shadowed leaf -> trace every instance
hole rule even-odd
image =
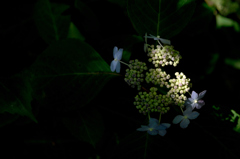
[[[90,102],[100,91],[103,87],[110,79],[119,75],[120,74],[110,72],[110,67],[94,49],[88,44],[83,42],[78,39],[69,39],[60,41],[52,45],[48,48],[42,53],[31,67],[31,71],[34,73],[35,77],[33,84],[36,89],[34,96],[37,96],[36,92],[41,92],[42,89],[46,95],[45,99],[49,105],[54,106],[58,109],[62,111],[68,110],[77,109],[84,106]]]
[[[0,84],[0,97],[1,95],[0,102],[0,113],[8,112],[9,113],[14,114],[18,114],[22,116],[27,116],[37,123],[36,119],[32,113],[31,109],[32,93],[32,88],[29,81],[30,77],[26,74],[25,73],[21,73],[16,75],[15,75],[7,79],[1,79]]]
[[[195,0],[128,0],[127,7],[129,17],[135,29],[139,34],[143,36],[146,32],[155,36],[159,35],[163,38],[169,39],[177,34],[187,25],[193,14],[196,6]]]
[[[50,3],[49,0],[38,0],[38,1],[35,5],[34,14],[34,18],[38,31],[40,35],[45,41],[46,43],[50,44],[61,39],[63,39],[67,38],[70,22],[70,16],[66,16],[61,14],[70,7],[67,5],[55,3]]]
[[[67,127],[65,128],[69,129],[72,134],[80,140],[83,141],[90,143],[94,148],[96,144],[102,137],[104,129],[103,120],[101,114],[95,109],[91,109],[93,108],[85,110],[84,110],[79,113],[76,113],[76,116],[63,118],[62,123]]]

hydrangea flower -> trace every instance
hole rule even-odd
[[[179,124],[177,123],[181,122],[180,125],[181,128],[185,128],[189,125],[190,121],[189,119],[196,119],[199,115],[199,113],[195,111],[192,112],[192,111],[191,107],[188,107],[183,113],[183,115],[178,115],[173,119],[173,123],[175,124]]]
[[[118,51],[118,48],[115,46],[113,49],[113,55],[114,59],[111,63],[110,68],[113,73],[116,69],[117,74],[118,73],[120,72],[120,61],[122,57],[123,50],[121,47]]]
[[[206,90],[205,90],[203,91],[200,93],[199,92],[199,96],[195,91],[192,91],[191,98],[188,98],[185,103],[186,107],[187,107],[191,106],[193,110],[196,106],[197,109],[200,109],[204,104],[205,106],[205,102],[202,100],[199,99],[203,98],[206,93]]]
[[[149,125],[148,126],[142,125],[141,124],[141,128],[136,129],[139,131],[147,131],[148,133],[148,134],[152,135],[156,135],[158,134],[162,136],[164,136],[166,134],[166,130],[165,129],[170,127],[171,124],[167,123],[163,123],[159,125],[158,122],[158,120],[154,118],[150,118],[149,123]]]
[[[171,124],[167,123],[161,123],[159,128],[158,133],[159,135],[164,136],[165,135],[167,131],[165,129],[170,127]]]
[[[158,36],[157,37],[150,34],[149,35],[151,36],[146,36],[146,35],[145,33],[145,38],[154,38],[152,39],[160,41],[164,44],[166,44],[171,45],[171,44],[170,40],[165,39],[161,38]]]

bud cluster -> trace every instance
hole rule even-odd
[[[148,69],[147,68],[146,63],[138,61],[137,59],[133,60],[130,60],[129,63],[130,63],[129,65],[130,69],[126,69],[126,72],[124,80],[133,88],[137,87],[138,90],[141,90],[141,82],[145,81],[144,80],[144,76],[143,71]]]
[[[151,82],[156,85],[160,85],[160,87],[163,87],[164,85],[169,88],[171,86],[168,86],[168,82],[166,82],[169,78],[170,80],[170,75],[165,73],[167,72],[164,71],[163,72],[161,68],[156,68],[158,69],[149,69],[149,72],[146,73],[146,77],[145,79],[147,83],[150,83]]]
[[[190,83],[190,79],[185,76],[181,71],[180,75],[177,71],[175,74],[175,76],[178,78],[174,79],[171,79],[169,80],[171,89],[169,91],[167,94],[169,96],[174,100],[175,104],[180,106],[183,107],[186,100],[187,99],[185,95],[184,94],[190,90],[191,83],[190,85],[189,81]]]
[[[148,54],[146,54],[150,57],[148,61],[153,63],[155,66],[156,67],[162,66],[162,67],[166,65],[170,65],[177,66],[181,57],[178,50],[174,50],[172,45],[165,45],[162,47],[159,45],[158,44],[156,49],[154,49],[154,45],[150,45],[152,46],[148,47]]]
[[[167,113],[170,109],[169,105],[173,103],[173,102],[172,98],[167,95],[157,94],[157,88],[155,87],[151,87],[150,91],[152,91],[148,93],[146,92],[139,92],[139,94],[135,97],[135,101],[134,104],[139,111],[139,113],[143,113],[145,115],[149,112],[159,112],[162,114],[163,114]]]

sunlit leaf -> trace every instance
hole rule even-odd
[[[80,33],[78,29],[74,24],[72,21],[70,24],[68,35],[68,38],[72,38],[79,39],[82,41],[86,41],[85,40],[84,36]]]
[[[196,6],[195,0],[128,0],[127,7],[129,17],[135,29],[140,35],[144,35],[146,32],[155,36],[160,35],[160,37],[168,39],[178,34],[187,25],[193,14]]]
[[[226,58],[225,60],[225,64],[229,65],[237,69],[240,69],[240,59],[236,59]]]
[[[240,31],[240,27],[238,23],[235,21],[229,18],[224,17],[220,15],[217,15],[216,18],[216,26],[217,28],[228,27],[232,27],[234,28],[236,32],[239,32]]]

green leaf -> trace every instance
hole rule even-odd
[[[240,28],[239,24],[235,21],[229,18],[224,17],[220,15],[217,15],[216,18],[216,23],[217,21],[216,28],[220,29],[218,28],[227,27],[233,27],[236,32],[240,32]]]
[[[100,91],[108,81],[114,77],[121,75],[111,72],[110,67],[94,49],[88,44],[77,39],[69,39],[60,41],[50,46],[42,53],[31,67],[31,71],[34,73],[35,77],[33,84],[36,91],[34,95],[38,96],[37,92],[44,92],[45,96],[46,103],[50,104],[51,106],[55,106],[59,109],[66,110],[74,110],[84,106],[90,102]]]
[[[196,6],[195,0],[139,0],[128,0],[127,7],[129,17],[135,29],[140,35],[144,35],[146,33],[156,35],[154,36],[160,35],[160,37],[168,39],[178,34],[187,25],[193,14]]]
[[[79,140],[84,141],[89,143],[95,148],[97,142],[102,138],[104,130],[104,126],[102,117],[100,113],[95,109],[91,109],[93,108],[85,110],[84,110],[78,113],[77,113],[71,117],[66,117],[62,119],[63,124],[65,125],[68,130],[72,133],[72,135],[79,139]]]
[[[189,23],[186,27],[182,32],[183,34],[192,35],[190,36],[195,36],[203,33],[207,31],[208,31],[210,24],[214,17],[213,11],[211,7],[210,7],[204,2],[196,6],[195,12],[194,13]]]
[[[84,36],[80,33],[78,29],[74,24],[72,21],[70,24],[68,35],[68,38],[73,38],[78,39],[82,41],[86,41],[85,40]]]
[[[14,114],[10,114],[6,112],[2,114],[0,114],[0,127],[2,127],[9,124],[13,122],[19,118],[19,115],[17,114],[12,115]]]
[[[240,69],[240,59],[237,59],[225,58],[225,64],[229,65],[237,69]]]
[[[18,114],[23,116],[27,116],[37,123],[36,119],[32,113],[31,109],[32,93],[32,87],[31,87],[29,79],[30,79],[29,75],[25,73],[22,73],[15,75],[10,78],[6,79],[1,79],[0,84],[0,113],[8,112],[9,113],[14,114]]]
[[[125,8],[127,4],[127,0],[108,0],[109,2],[114,3],[118,5],[123,8]]]
[[[81,20],[81,24],[84,28],[85,32],[96,32],[98,30],[99,24],[97,16],[95,14],[90,7],[80,0],[75,0],[74,7],[75,5],[75,9],[76,7],[80,13],[81,18],[82,18]]]
[[[117,46],[122,46],[117,48],[123,48],[123,50],[122,61],[127,62],[129,62],[130,59],[133,46],[134,45],[138,43],[140,43],[144,41],[142,37],[141,36],[131,35],[124,35],[118,36],[120,35],[115,35],[101,42],[102,50],[107,49],[110,47],[108,46],[113,46],[117,44]]]
[[[50,3],[49,0],[37,0],[39,1],[35,4],[34,13],[34,20],[40,35],[45,41],[46,43],[50,44],[61,39],[63,39],[67,38],[70,22],[70,16],[66,16],[61,14],[70,7],[67,5],[55,3]]]

